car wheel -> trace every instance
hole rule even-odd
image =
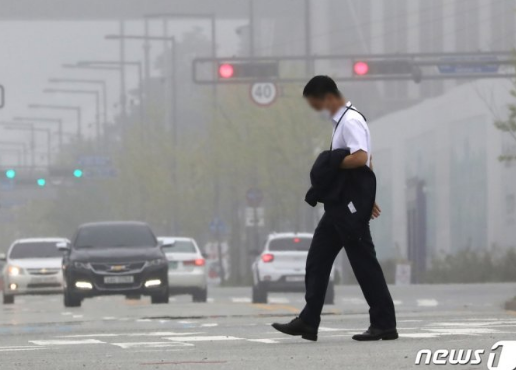
[[[14,304],[15,299],[14,295],[9,295],[3,294],[3,304]]]
[[[192,297],[193,302],[198,302],[203,303],[207,302],[207,288],[203,288],[201,289],[197,289],[193,292]]]
[[[141,300],[141,295],[139,294],[128,294],[130,295],[126,295],[126,299],[129,300]]]
[[[252,302],[255,303],[268,303],[268,293],[266,289],[264,289],[264,287],[260,285],[253,285],[252,292]]]
[[[328,285],[327,291],[325,296],[325,300],[324,303],[328,305],[333,305],[335,300],[335,289],[333,281],[332,283],[331,281]]]
[[[151,303],[154,304],[168,304],[169,302],[169,293],[168,289],[167,289],[162,292],[157,294],[151,295]]]
[[[64,306],[68,308],[75,307],[81,307],[82,301],[81,297],[78,296],[73,294],[66,291],[64,293]]]

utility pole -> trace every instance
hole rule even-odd
[[[121,104],[120,113],[123,124],[126,124],[127,113],[126,108],[126,91],[125,70],[124,66],[125,60],[125,40],[120,38],[120,106]],[[125,25],[124,20],[120,20],[119,31],[120,35],[125,35]]]
[[[249,54],[251,58],[255,56],[254,52],[255,50],[255,17],[254,0],[249,0]]]

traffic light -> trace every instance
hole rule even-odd
[[[13,169],[7,169],[5,172],[5,176],[9,179],[14,179],[16,176],[16,171]]]
[[[393,80],[398,76],[411,76],[415,83],[421,82],[422,76],[421,70],[412,60],[406,59],[385,59],[383,60],[355,60],[353,63],[353,75],[358,78],[365,77],[378,77],[391,75]]]
[[[82,178],[83,176],[83,170],[79,169],[75,169],[73,172],[74,177],[77,178]]]
[[[233,63],[221,63],[218,67],[218,73],[219,79],[225,80],[230,79],[261,79],[265,80],[279,77],[279,67],[278,62],[272,62],[268,61],[260,62],[239,62],[241,61]]]
[[[369,71],[369,65],[367,62],[359,61],[357,62],[355,62],[353,66],[353,70],[354,74],[361,76],[366,75]]]
[[[46,179],[44,178],[38,178],[37,181],[37,185],[40,187],[45,187],[46,185]]]

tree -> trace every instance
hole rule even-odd
[[[509,117],[505,120],[496,120],[495,125],[499,130],[509,135],[509,137],[516,142],[516,103],[508,105],[509,111]],[[507,162],[511,162],[516,160],[516,153],[509,153],[511,152],[502,154],[499,158],[502,161]],[[511,95],[516,98],[516,82],[515,84],[515,88],[511,91]]]

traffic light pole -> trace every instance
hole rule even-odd
[[[279,67],[281,63],[297,62],[304,63],[314,63],[320,61],[340,61],[348,64],[349,68],[340,68],[346,73],[334,76],[334,80],[341,82],[354,82],[402,80],[427,80],[464,79],[495,78],[511,78],[516,77],[514,70],[501,72],[481,71],[446,73],[439,72],[421,73],[416,76],[412,73],[387,73],[355,75],[352,66],[357,62],[394,64],[402,62],[415,68],[444,66],[461,68],[466,67],[478,68],[487,67],[514,66],[515,62],[513,52],[502,51],[500,52],[467,52],[445,53],[367,54],[346,54],[264,57],[245,58],[241,57],[213,58],[197,58],[193,60],[193,82],[200,84],[247,84],[262,80],[280,83],[305,83],[310,76],[303,72],[302,75],[285,77],[281,75],[282,68]],[[233,75],[228,77],[222,76],[212,79],[199,75],[199,70],[204,64],[227,65],[234,66],[235,70],[240,66],[249,67],[241,69],[245,72],[243,76]],[[259,75],[244,75],[254,67],[258,72],[264,64],[278,64],[278,75],[263,77]],[[289,68],[290,73],[293,68]]]

